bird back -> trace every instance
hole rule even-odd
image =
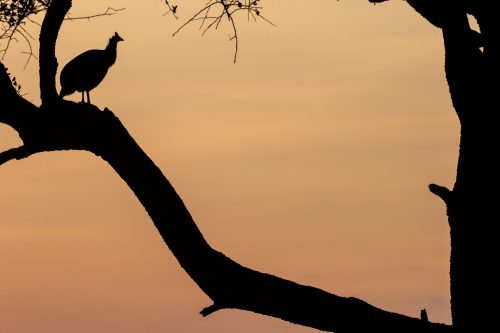
[[[67,64],[60,73],[61,92],[61,96],[64,96],[63,91],[68,95],[76,91],[89,91],[96,87],[104,78],[110,65],[104,50],[89,50],[76,57]]]
[[[72,94],[76,91],[89,91],[96,87],[105,77],[109,68],[113,65],[116,59],[117,42],[124,40],[116,33],[111,38],[107,46],[104,50],[89,50],[79,55],[70,61],[62,70],[60,75],[61,91],[60,93],[61,97]]]

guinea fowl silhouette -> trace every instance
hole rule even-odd
[[[90,103],[90,99],[89,92],[100,84],[106,75],[109,68],[115,63],[117,55],[117,43],[124,40],[116,32],[110,39],[108,44],[104,50],[96,50],[98,49],[89,50],[79,55],[66,64],[62,70],[60,76],[61,89],[60,96],[63,97],[71,94],[77,91],[82,93],[82,99],[81,103],[84,103],[84,91],[87,96],[87,103]]]

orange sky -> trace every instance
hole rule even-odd
[[[425,306],[431,321],[449,322],[449,238],[444,205],[426,189],[429,182],[453,186],[458,146],[458,123],[451,106],[443,69],[443,48],[440,34],[401,0],[375,6],[364,0],[262,1],[264,15],[275,23],[276,27],[239,20],[240,49],[237,64],[232,64],[233,50],[226,25],[202,38],[194,25],[172,38],[172,33],[204,1],[179,3],[179,21],[165,15],[161,1],[100,1],[98,6],[74,0],[74,16],[104,11],[109,6],[127,9],[114,17],[64,23],[56,51],[61,65],[88,48],[103,48],[115,30],[126,40],[118,47],[118,59],[100,86],[90,94],[95,105],[111,108],[171,181],[212,246],[246,266],[345,296],[355,296],[388,310],[417,317]],[[205,319],[197,313],[211,302],[185,274],[161,240],[143,208],[119,177],[102,160],[84,152],[62,152],[39,155],[0,166],[0,277],[0,319],[3,333],[62,332],[82,333],[183,332],[312,332],[316,330],[241,311],[220,311]],[[38,104],[37,65],[33,59],[23,71],[25,58],[14,49],[4,61],[21,83],[26,98]],[[18,136],[3,124],[0,128],[0,149],[19,145]],[[78,101],[81,97],[76,93],[68,98]]]

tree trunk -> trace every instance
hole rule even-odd
[[[484,15],[486,7],[480,6],[471,11],[478,19],[482,33],[475,32],[470,29],[467,17],[468,7],[463,3],[449,8],[445,22],[442,28],[445,47],[445,69],[453,105],[460,120],[461,128],[460,151],[455,185],[447,203],[450,228],[451,244],[450,272],[451,286],[451,305],[453,325],[460,332],[500,331],[500,302],[499,272],[500,258],[499,235],[500,218],[498,189],[500,184],[500,177],[496,155],[500,146],[498,127],[500,115],[496,101],[499,59],[497,50],[499,35],[494,31],[499,25]]]

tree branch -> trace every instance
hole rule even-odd
[[[447,15],[450,9],[456,6],[463,6],[463,0],[405,0],[409,5],[423,17],[433,25],[438,28],[442,28],[447,18]],[[374,3],[379,3],[384,2],[389,0],[368,0],[369,2]]]
[[[18,160],[29,157],[30,156],[35,153],[35,152],[31,150],[25,146],[21,146],[19,147],[13,148],[3,152],[0,152],[0,165],[2,165],[9,161],[14,159]]]
[[[205,317],[217,311],[228,307],[225,306],[220,304],[215,303],[207,307],[200,311],[200,314],[204,317]]]
[[[26,122],[30,113],[38,111],[37,107],[20,96],[13,85],[6,67],[0,61],[0,99],[1,103],[0,108],[0,123],[4,123],[14,128],[25,128],[22,124]],[[19,133],[21,136],[25,133]]]
[[[55,54],[55,49],[57,37],[62,23],[72,4],[71,0],[52,0],[52,1],[46,12],[46,14],[42,23],[40,34],[40,49],[39,53],[40,73],[40,90],[42,105],[50,105],[60,100],[56,90],[56,75],[58,63]]]
[[[11,98],[17,94],[16,90],[13,85],[7,69],[0,60],[0,95],[2,102]],[[4,113],[5,112],[4,108],[0,109],[0,114]]]
[[[450,0],[435,0],[431,1],[425,0],[405,0],[408,4],[434,26],[439,28],[443,28],[444,21],[446,18],[448,6],[450,6]],[[460,0],[451,0],[455,2],[460,2]]]
[[[448,188],[435,184],[429,184],[429,188],[430,192],[434,194],[439,197],[447,204],[450,202],[452,193]]]
[[[239,264],[210,247],[197,227],[185,205],[160,170],[141,149],[110,110],[102,112],[92,106],[88,109],[82,109],[85,105],[68,102],[65,109],[55,109],[50,112],[31,113],[32,121],[23,124],[36,122],[37,126],[31,128],[29,149],[36,152],[62,150],[86,150],[100,156],[111,165],[133,191],[147,211],[165,242],[187,273],[215,303],[201,312],[205,316],[219,309],[230,308],[246,310],[283,319],[290,322],[328,331],[352,333],[356,332],[451,332],[451,327],[441,324],[424,323],[418,318],[412,318],[379,309],[359,299],[342,297],[311,287],[302,285],[268,274],[254,271]],[[5,160],[26,156],[20,147],[3,154]],[[20,132],[27,132],[22,128],[14,128]]]

